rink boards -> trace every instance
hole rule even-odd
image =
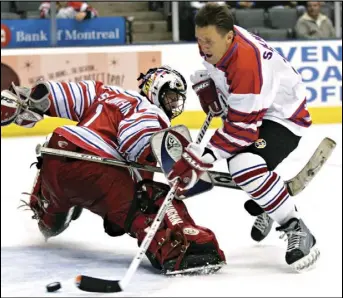
[[[70,80],[74,81],[85,80],[99,80],[109,85],[117,85],[126,89],[137,90],[137,83],[136,79],[140,72],[144,72],[149,68],[167,64],[181,72],[187,80],[188,90],[185,112],[179,117],[173,121],[173,125],[182,124],[194,129],[199,129],[205,118],[197,98],[191,87],[190,76],[195,70],[203,69],[202,60],[199,54],[197,45],[192,43],[184,44],[144,45],[134,46],[133,45],[109,47],[33,49],[3,50],[1,54],[2,72],[2,85],[8,85],[12,80],[18,84],[29,86],[39,79],[50,80]],[[342,123],[342,40],[326,40],[319,41],[270,42],[283,56],[289,60],[302,76],[306,84],[308,108],[315,124]],[[47,118],[31,129],[26,129],[11,125],[2,129],[1,136],[45,135],[49,133],[58,126],[73,122],[62,119]],[[210,128],[220,127],[221,123],[220,119],[214,119]]]

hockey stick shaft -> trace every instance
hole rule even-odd
[[[210,111],[207,115],[205,120],[198,134],[196,141],[197,144],[200,144],[202,140],[206,133],[207,129],[208,129],[211,122],[213,118],[213,116],[211,112]]]
[[[147,165],[143,165],[136,163],[130,163],[123,161],[116,160],[111,158],[101,157],[94,155],[63,150],[45,147],[39,144],[36,148],[36,154],[38,155],[42,154],[58,156],[68,158],[81,160],[110,165],[115,166],[130,168],[152,172],[163,173],[162,168]],[[240,189],[233,181],[231,175],[227,173],[213,171],[209,171],[209,173],[214,182],[214,186],[219,186],[223,187],[236,189]]]
[[[285,182],[291,196],[294,196],[300,193],[308,185],[328,159],[335,148],[336,144],[331,138],[324,138],[301,171],[295,176]],[[36,155],[45,154],[69,158],[117,166],[129,168],[135,168],[139,170],[161,173],[163,173],[162,168],[145,165],[141,165],[136,163],[130,163],[114,159],[101,157],[93,155],[63,150],[44,147],[40,145],[37,145],[36,150]],[[213,181],[214,186],[217,186],[234,189],[240,189],[232,179],[231,174],[222,172],[208,171]]]
[[[169,205],[175,197],[175,194],[179,184],[179,181],[176,181],[173,185],[168,193],[159,209],[157,214],[154,219],[153,223],[151,225],[140,246],[140,248],[132,262],[124,277],[120,282],[120,286],[123,290],[127,286],[133,275],[137,269],[152,241],[163,220],[166,213]]]

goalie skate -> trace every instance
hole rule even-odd
[[[222,268],[222,267],[227,263],[223,262],[215,265],[210,265],[192,268],[185,269],[181,270],[170,271],[168,270],[164,272],[163,273],[168,276],[185,275],[208,275],[213,274]]]

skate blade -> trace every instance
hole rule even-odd
[[[292,268],[294,270],[299,273],[305,272],[308,271],[314,267],[320,256],[320,252],[318,248],[315,246],[313,247],[312,247],[309,254],[301,259],[290,265]]]
[[[222,267],[227,263],[223,262],[215,265],[208,265],[199,267],[191,268],[180,270],[170,271],[166,271],[164,274],[168,276],[183,275],[207,275],[212,274],[216,272],[222,268]]]

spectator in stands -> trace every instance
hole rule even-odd
[[[210,2],[208,1],[191,1],[193,2],[189,2],[191,3],[191,7],[198,9],[199,9],[204,6],[207,2]],[[210,1],[213,2],[217,3],[221,5],[225,5],[226,2],[220,2]]]
[[[56,16],[58,18],[72,18],[81,21],[97,17],[98,15],[97,11],[85,2],[79,2],[69,1],[67,2],[56,2],[56,7],[57,11]],[[41,18],[50,18],[50,2],[43,2],[39,8],[41,14]]]
[[[298,19],[295,29],[298,38],[309,39],[316,39],[335,38],[335,31],[332,23],[330,19],[325,15],[320,12],[321,3],[318,1],[308,1],[307,4],[307,12],[302,16]]]
[[[240,8],[244,9],[251,8],[262,8],[266,10],[270,9],[271,8],[277,8],[296,7],[297,5],[297,1],[229,1],[228,3],[229,7],[234,8]]]

